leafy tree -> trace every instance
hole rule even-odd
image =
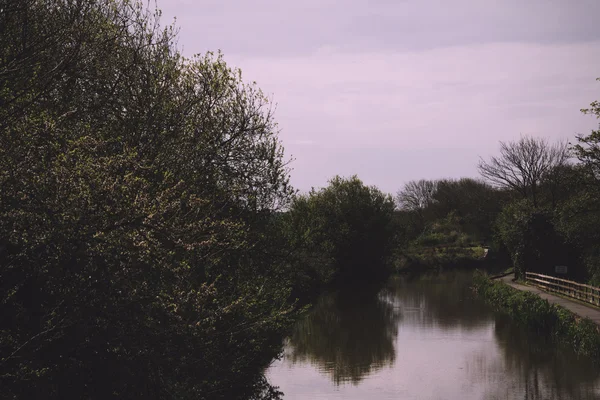
[[[559,228],[566,237],[579,248],[592,282],[596,284],[600,283],[600,231],[598,227],[600,223],[600,130],[593,130],[590,134],[585,136],[581,135],[577,137],[578,143],[571,148],[580,162],[571,172],[567,180],[571,185],[563,191],[569,195],[561,206],[557,218]],[[600,105],[599,101],[593,101],[589,108],[581,110],[583,112],[600,118]]]
[[[318,255],[318,264],[307,262],[306,268],[312,268],[324,282],[334,279],[349,281],[368,279],[379,279],[390,273],[385,261],[392,251],[395,231],[393,223],[394,204],[391,196],[384,194],[376,188],[365,186],[356,176],[346,179],[336,176],[329,182],[329,186],[318,191],[313,189],[308,195],[300,196],[295,200],[289,212],[289,229],[291,241],[295,247],[304,249],[309,254]]]
[[[564,237],[556,226],[552,212],[534,207],[530,200],[522,200],[507,205],[499,216],[496,225],[496,230],[498,237],[506,247],[511,257],[517,278],[524,278],[527,271],[553,275],[555,265],[569,265],[569,278],[584,281],[587,277],[587,273],[581,266],[578,252]]]
[[[576,156],[583,165],[591,171],[592,175],[596,180],[600,181],[600,129],[596,130],[593,130],[590,134],[585,136],[581,135],[577,136],[578,144],[572,147]],[[595,101],[590,104],[590,108],[580,110],[585,114],[589,114],[595,116],[596,118],[600,118],[600,101]],[[600,81],[600,77],[596,80]]]

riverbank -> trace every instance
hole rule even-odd
[[[556,342],[564,343],[572,347],[577,354],[587,356],[593,359],[596,364],[600,364],[600,334],[598,326],[588,318],[582,318],[560,306],[552,304],[533,293],[520,291],[501,282],[492,280],[485,274],[476,271],[473,280],[473,289],[476,294],[497,310],[508,315],[521,325]]]
[[[425,274],[414,278],[406,276],[392,276],[381,291],[375,295],[353,290],[343,290],[325,293],[315,302],[313,307],[298,320],[289,336],[284,342],[284,351],[281,358],[274,361],[265,373],[270,383],[284,393],[284,400],[322,399],[339,400],[418,398],[445,398],[466,400],[528,398],[535,392],[537,398],[572,400],[597,400],[600,387],[600,366],[594,366],[589,358],[579,356],[568,348],[557,345],[524,328],[507,316],[494,311],[472,292],[472,272],[455,270],[442,273]]]

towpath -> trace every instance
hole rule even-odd
[[[581,317],[588,318],[600,326],[600,309],[596,308],[592,306],[588,306],[575,300],[571,300],[567,298],[555,295],[544,291],[536,287],[513,282],[513,275],[511,274],[497,279],[518,290],[530,292],[536,294],[542,298],[547,300],[552,304],[556,304],[568,310]]]

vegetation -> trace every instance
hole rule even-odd
[[[512,264],[518,277],[524,276],[526,270],[553,275],[555,265],[568,265],[567,279],[596,284],[600,283],[600,225],[599,132],[594,130],[589,136],[577,136],[578,144],[568,146],[563,141],[552,145],[543,139],[524,136],[514,142],[500,143],[500,156],[480,161],[479,170],[485,181],[464,178],[459,180],[411,181],[398,193],[396,218],[401,228],[403,248],[396,267],[422,270],[438,266],[475,265],[481,246],[491,249],[486,264],[506,267]],[[590,108],[581,111],[600,117],[600,109],[597,102],[593,102]]]
[[[356,179],[333,178],[329,187],[295,199],[269,102],[257,87],[243,83],[240,71],[229,68],[219,53],[185,59],[176,49],[174,27],[160,28],[157,12],[152,14],[141,2],[104,0],[77,2],[66,0],[30,1],[10,0],[0,6],[0,309],[0,381],[6,398],[221,398],[278,397],[277,391],[267,385],[261,372],[280,351],[281,340],[297,313],[295,297],[333,281],[386,275],[384,263],[392,245],[392,199]]]
[[[149,13],[140,2],[100,0],[77,2],[65,0],[39,1],[9,1],[0,5],[0,299],[0,384],[5,398],[245,398],[266,389],[261,371],[279,351],[280,339],[294,317],[285,263],[275,241],[268,238],[275,211],[289,204],[293,192],[288,183],[288,173],[268,101],[255,86],[244,84],[239,71],[230,69],[219,54],[185,59],[175,49],[173,27],[159,28],[157,15]]]
[[[554,305],[534,294],[517,290],[500,282],[493,281],[483,274],[479,273],[474,276],[473,286],[476,292],[491,305],[499,311],[507,314],[520,324],[537,333],[548,337],[555,341],[567,344],[573,348],[576,353],[593,358],[596,362],[600,362],[600,334],[595,323],[588,319],[582,319],[561,307]]]
[[[462,228],[460,219],[454,209],[444,218],[434,222],[419,236],[402,249],[401,254],[396,261],[396,267],[398,271],[416,273],[421,273],[432,270],[457,267],[479,267],[485,255],[485,249],[476,243],[472,239]]]
[[[309,194],[296,197],[285,217],[286,231],[291,247],[298,250],[295,271],[319,285],[336,281],[346,283],[372,281],[378,281],[387,277],[391,271],[389,259],[394,249],[395,230],[393,217],[394,205],[391,196],[384,194],[376,188],[366,186],[355,176],[347,179],[336,177],[331,180],[329,186],[318,191],[313,189]]]

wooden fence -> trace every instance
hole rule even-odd
[[[527,281],[547,291],[554,292],[592,304],[600,307],[600,288],[563,279],[546,275],[528,272],[526,272],[526,281]]]

